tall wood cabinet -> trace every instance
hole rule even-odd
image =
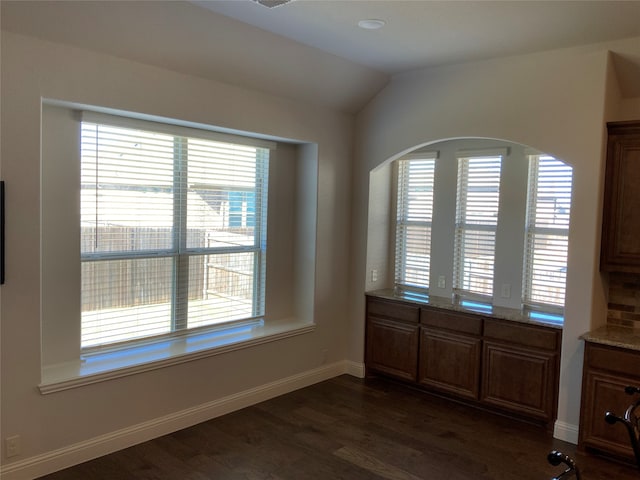
[[[600,266],[601,271],[615,272],[640,273],[640,120],[607,123],[608,136],[606,160]],[[609,345],[605,342],[599,342],[592,335],[585,344],[579,436],[579,445],[581,449],[591,450],[634,461],[627,430],[620,424],[611,425],[605,422],[605,412],[612,411],[621,416],[634,399],[623,391],[627,385],[640,386],[640,351],[623,347],[624,343],[612,342],[616,345]]]
[[[461,312],[372,296],[367,296],[367,306],[365,360],[367,374],[376,373],[397,378],[429,391],[445,395],[477,406],[499,411],[543,424],[550,428],[556,417],[557,408],[559,355],[561,343],[561,329],[487,317],[481,314]]]
[[[601,271],[631,272],[640,273],[640,187],[640,120],[630,122],[617,122],[607,124],[608,131],[602,235],[601,258]]]

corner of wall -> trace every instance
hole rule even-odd
[[[579,428],[578,426],[557,420],[555,423],[554,430],[553,434],[554,438],[576,445],[578,444]]]

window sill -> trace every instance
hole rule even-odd
[[[48,394],[178,364],[225,353],[311,332],[315,329],[315,324],[296,320],[282,320],[277,322],[271,321],[267,324],[258,323],[251,325],[237,326],[203,333],[201,332],[133,347],[123,350],[90,354],[76,361],[42,367],[42,382],[38,387],[42,394]]]

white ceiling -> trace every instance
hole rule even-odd
[[[358,112],[389,80],[391,75],[416,68],[478,60],[640,36],[640,1],[526,1],[328,0],[296,0],[271,10],[250,0],[134,1],[105,0],[99,1],[22,1],[0,0],[2,29],[117,56],[187,74],[224,82],[294,100],[317,103],[348,112]],[[357,28],[357,20],[379,17],[387,22],[384,28],[374,31]],[[640,59],[625,59],[626,66],[634,71],[640,69]]]
[[[528,53],[618,39],[640,36],[640,1],[547,0],[543,1],[494,1],[366,0],[294,0],[284,5],[269,9],[251,0],[193,0],[199,5],[216,12],[385,73],[393,74],[417,68]],[[381,19],[387,23],[381,30],[370,31],[357,28],[357,22],[363,19]]]

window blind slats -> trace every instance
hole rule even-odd
[[[270,150],[275,150],[277,146],[276,142],[262,138],[244,135],[240,132],[223,131],[218,129],[209,129],[208,126],[190,122],[177,122],[172,119],[166,119],[143,115],[135,117],[88,110],[84,110],[80,115],[82,122],[122,127],[134,131],[147,131],[168,134],[172,136],[180,136],[190,138],[196,138],[234,145],[243,145]]]
[[[564,305],[566,282],[566,272],[568,249],[568,232],[571,206],[572,168],[559,160],[546,155],[531,155],[530,160],[525,254],[523,303],[532,306],[544,305],[562,309]]]
[[[155,258],[150,259],[115,260],[90,262],[82,262],[82,312],[81,339],[83,348],[132,340],[150,336],[164,334],[171,331],[171,290],[173,274],[173,258]]]
[[[435,160],[435,156],[428,158],[419,158],[414,157],[398,160],[398,196],[396,218],[396,240],[395,281],[396,285],[423,288],[428,288],[430,267],[431,226],[433,213],[433,191]]]
[[[500,177],[502,156],[491,156],[489,157],[467,157],[458,159],[458,175],[455,236],[454,243],[454,276],[453,283],[455,292],[462,296],[475,295],[492,297],[493,293],[493,284],[495,233],[498,219]]]
[[[92,123],[84,121],[81,132],[81,184],[82,348],[89,348],[225,322],[247,319],[264,314],[264,249],[266,245],[266,209],[268,153],[264,148],[182,136],[118,126]]]

